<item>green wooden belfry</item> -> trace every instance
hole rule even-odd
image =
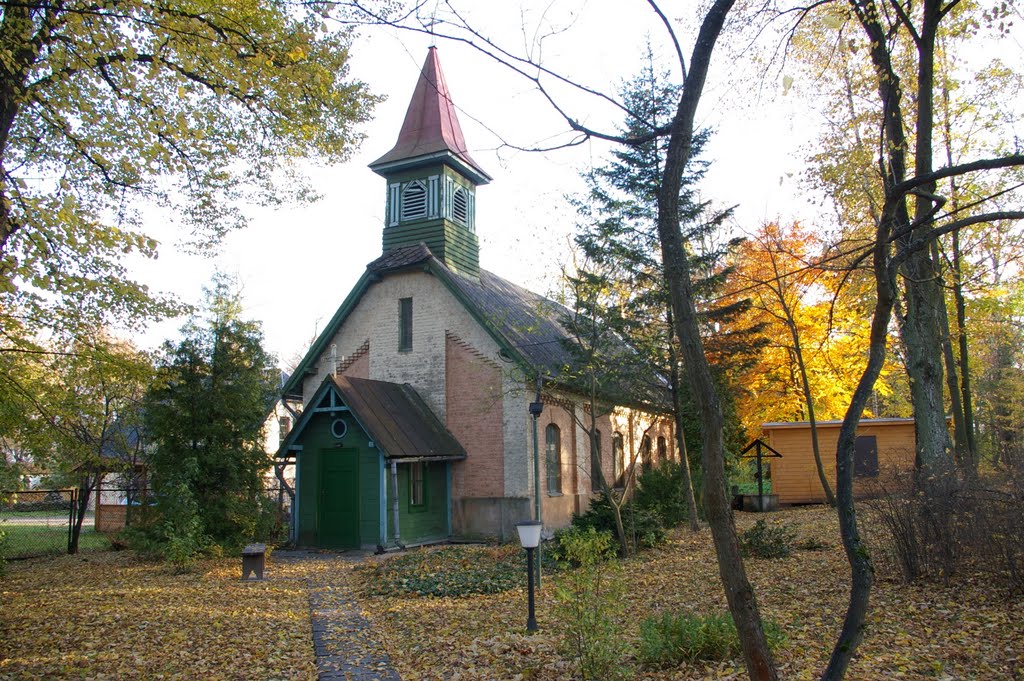
[[[438,61],[436,48],[431,46],[410,102],[397,143],[390,151],[368,166],[387,180],[385,223],[383,234],[383,251],[424,243],[436,257],[455,272],[472,277],[479,277],[479,243],[476,233],[475,217],[476,187],[489,182],[491,178],[469,155],[456,112]]]

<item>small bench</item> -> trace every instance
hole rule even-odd
[[[262,580],[264,577],[266,546],[265,544],[248,544],[242,551],[242,580],[247,580],[250,574],[254,574],[256,580]]]

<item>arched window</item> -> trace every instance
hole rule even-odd
[[[455,189],[453,195],[453,219],[463,225],[468,225],[468,215],[469,193],[465,188],[460,186]]]
[[[600,491],[602,488],[601,480],[602,476],[601,464],[602,466],[602,436],[600,430],[595,430],[592,442],[591,461],[591,465],[590,474],[592,491]]]
[[[546,428],[545,432],[546,452],[546,465],[547,487],[549,494],[558,494],[562,492],[561,481],[561,454],[560,429],[555,424],[549,424]]]
[[[614,470],[614,483],[616,487],[620,487],[624,486],[625,468],[625,457],[623,435],[617,432],[613,434],[612,451]]]
[[[650,438],[646,435],[642,437],[640,450],[642,466],[642,472],[646,473],[650,471],[652,467],[652,450]]]
[[[668,459],[667,442],[664,436],[659,436],[657,439],[657,453],[659,464],[664,464]]]
[[[402,192],[401,203],[401,217],[402,221],[423,218],[427,216],[427,193],[425,185],[422,181],[417,180],[409,183]]]

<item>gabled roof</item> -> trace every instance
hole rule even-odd
[[[301,381],[307,371],[313,371],[313,362],[323,353],[342,324],[372,283],[387,275],[412,270],[425,271],[435,276],[464,306],[471,316],[486,329],[499,347],[501,356],[517,364],[529,374],[539,373],[557,377],[565,374],[565,369],[577,362],[569,348],[573,335],[563,325],[562,320],[572,315],[571,311],[555,302],[512,283],[486,270],[481,270],[479,279],[462,276],[454,272],[433,256],[428,247],[422,244],[392,249],[368,265],[366,271],[295,371],[285,388],[285,395],[301,396]],[[655,388],[651,388],[647,402],[656,403],[666,398]]]
[[[459,276],[438,260],[424,244],[392,249],[368,265],[363,275],[284,386],[285,396],[301,397],[303,376],[314,371],[313,364],[324,351],[348,315],[371,285],[385,275],[416,269],[426,271],[437,277],[489,333],[502,350],[502,355],[525,369],[555,375],[573,360],[563,341],[571,337],[559,320],[570,312],[556,303],[505,280],[490,272],[481,269],[479,279]]]
[[[385,457],[391,459],[444,460],[466,458],[466,451],[410,385],[340,376],[327,376],[311,402],[279,450],[278,456],[283,456],[293,447],[329,392],[333,391]]]
[[[478,184],[486,184],[492,179],[470,156],[437,55],[437,48],[432,46],[429,50],[407,110],[397,142],[391,150],[368,166],[380,174],[439,160],[447,160]]]

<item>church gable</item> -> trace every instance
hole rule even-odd
[[[496,360],[500,347],[490,333],[477,322],[461,300],[455,296],[440,278],[431,272],[415,267],[378,275],[354,301],[346,301],[344,317],[338,315],[311,350],[320,352],[317,356],[307,356],[299,368],[306,373],[302,383],[303,401],[308,401],[325,377],[332,374],[412,384],[443,421],[446,417],[446,333],[455,333],[477,352]]]

